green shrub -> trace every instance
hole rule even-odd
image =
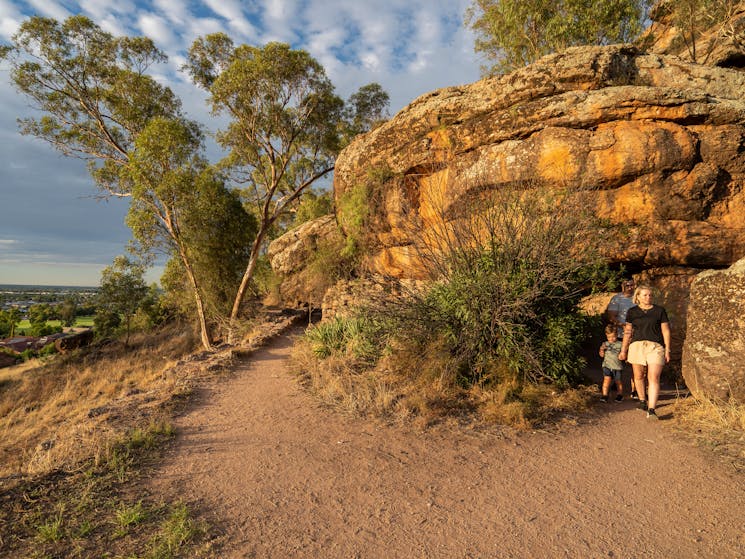
[[[38,353],[38,357],[44,357],[56,354],[58,352],[54,342],[47,344],[40,349]]]
[[[334,319],[320,323],[310,328],[305,335],[310,342],[313,352],[319,359],[325,359],[334,354],[345,354],[351,356],[362,365],[371,366],[379,359],[383,352],[385,345],[385,330],[382,322],[365,317],[345,318],[335,317]]]

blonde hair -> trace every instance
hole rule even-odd
[[[633,303],[637,305],[639,304],[639,295],[641,291],[646,290],[650,291],[650,293],[655,294],[651,286],[644,284],[639,284],[635,289],[632,299]]]

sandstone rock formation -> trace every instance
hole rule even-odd
[[[688,387],[694,395],[726,401],[730,399],[745,405],[745,257],[726,270],[703,272],[696,277],[691,287],[687,334],[683,350],[683,374]]]
[[[298,307],[308,305],[314,308],[320,308],[326,291],[334,280],[328,270],[315,270],[311,263],[317,256],[318,251],[328,247],[339,247],[343,240],[333,215],[327,215],[305,223],[281,236],[269,245],[267,255],[273,270],[281,279],[278,296],[285,305]]]
[[[745,253],[745,72],[685,63],[676,57],[644,54],[631,47],[618,46],[580,47],[546,57],[512,74],[482,80],[470,85],[441,89],[420,97],[379,128],[355,140],[337,159],[334,184],[336,198],[359,185],[368,185],[375,210],[371,232],[378,246],[369,258],[372,269],[384,275],[409,278],[418,276],[417,246],[430,222],[432,200],[437,200],[444,215],[453,214],[473,193],[512,184],[588,187],[587,203],[618,229],[619,244],[609,247],[611,259],[636,271],[671,266],[704,268],[728,266]]]
[[[337,202],[348,192],[361,186],[367,190],[372,210],[367,267],[375,273],[394,278],[423,278],[420,254],[440,216],[451,219],[483,192],[508,186],[586,189],[586,204],[606,222],[614,240],[605,250],[612,263],[622,264],[639,279],[657,285],[673,322],[673,358],[679,358],[685,333],[688,288],[695,275],[703,269],[727,267],[745,254],[745,71],[686,63],[678,57],[643,53],[628,45],[579,47],[548,56],[516,72],[467,85],[436,90],[418,98],[382,126],[358,138],[340,154],[336,164],[334,186]]]

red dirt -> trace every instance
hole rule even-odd
[[[517,433],[503,429],[483,430],[443,427],[422,432],[350,417],[320,407],[285,370],[292,339],[284,335],[237,368],[235,376],[204,389],[198,404],[177,420],[178,439],[161,470],[153,477],[154,491],[176,493],[208,514],[213,527],[219,534],[219,558],[385,557],[468,558],[731,558],[745,558],[745,480],[713,457],[677,437],[664,420],[670,415],[669,400],[658,407],[662,421],[652,422],[630,401],[606,405],[588,422],[556,432]]]

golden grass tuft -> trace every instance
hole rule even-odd
[[[117,436],[117,430],[106,411],[114,401],[120,403],[136,395],[173,392],[176,379],[165,372],[176,359],[192,351],[195,347],[192,336],[165,331],[157,335],[134,335],[128,347],[117,341],[103,346],[94,346],[45,361],[30,362],[3,371],[0,381],[0,477],[16,474],[36,474],[71,466],[82,459],[104,453],[108,442]]]
[[[528,430],[544,424],[575,420],[578,415],[588,410],[594,394],[592,390],[583,388],[560,390],[553,386],[519,382],[510,375],[500,371],[482,385],[464,386],[459,376],[458,364],[448,351],[444,340],[434,340],[425,349],[398,342],[389,354],[383,356],[373,368],[362,367],[352,354],[335,353],[322,360],[314,353],[312,342],[301,338],[295,345],[291,361],[291,367],[303,384],[325,404],[346,413],[378,416],[392,420],[412,422],[423,427],[453,418],[490,424],[500,424]]]
[[[711,449],[724,460],[730,463],[738,472],[745,472],[745,404],[739,403],[732,399],[725,402],[713,400],[705,397],[700,398],[689,397],[677,399],[674,404],[673,416],[678,428],[696,441],[699,445]]]

